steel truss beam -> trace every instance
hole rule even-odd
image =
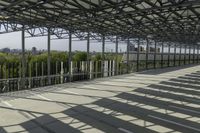
[[[180,0],[176,1],[170,0],[156,0],[152,1],[146,0],[104,0],[51,0],[18,0],[14,1],[8,0],[0,0],[0,27],[1,29],[0,34],[5,33],[22,30],[22,25],[25,25],[25,32],[29,33],[30,37],[45,36],[47,35],[47,26],[52,29],[51,33],[58,39],[68,38],[69,31],[72,31],[79,39],[86,39],[85,33],[94,33],[95,37],[91,35],[91,39],[95,39],[102,41],[101,37],[103,34],[107,38],[111,38],[111,40],[116,40],[112,38],[116,36],[123,38],[150,38],[153,40],[172,43],[170,42],[192,45],[200,44],[200,24],[199,20],[200,16],[200,0]]]

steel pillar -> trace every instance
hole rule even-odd
[[[168,46],[168,68],[170,65],[170,43]]]
[[[115,57],[116,55],[115,62],[115,75],[118,75],[118,37],[116,37],[116,41],[115,48],[116,46],[115,51]]]
[[[87,39],[87,77],[89,80],[90,74],[90,35],[88,32]]]
[[[162,41],[161,50],[162,48],[161,59],[161,68],[163,68],[164,60],[163,62],[164,54],[164,43]]]
[[[197,63],[199,63],[199,46],[197,46]]]
[[[47,62],[47,70],[48,82],[49,86],[51,83],[51,76],[50,78],[51,72],[51,58],[50,51],[51,47],[50,49],[51,45],[50,47],[51,43],[50,38],[51,37],[50,28],[48,28],[48,32],[47,41],[47,49],[48,53]]]
[[[176,49],[177,45],[175,43],[174,48],[174,66],[176,66]]]
[[[184,66],[186,63],[186,56],[187,52],[186,54],[187,46],[185,44],[184,56]]]
[[[140,49],[140,39],[138,39],[138,44],[137,42],[138,47],[137,52],[137,73],[139,70],[139,61]]]
[[[68,57],[69,55],[68,60],[69,74],[69,80],[71,83],[72,79],[72,71],[73,71],[71,67],[72,63],[72,33],[70,30],[69,35],[69,48]]]
[[[179,55],[179,67],[181,64],[181,55],[182,45],[180,43]]]
[[[146,42],[147,42],[146,49],[146,64],[145,62],[146,66],[146,71],[148,68],[148,62],[149,50],[149,41],[147,37]]]
[[[189,46],[189,65],[191,62],[191,46]]]
[[[25,87],[25,80],[26,74],[25,76],[26,69],[26,65],[25,50],[25,28],[23,24],[22,29],[22,35],[21,33],[22,41],[22,59],[21,57],[22,63],[22,70],[21,68],[22,72],[20,73],[22,73],[21,78],[21,89],[24,89]]]
[[[102,55],[101,68],[102,77],[104,77],[104,70],[105,64],[104,66],[105,56],[105,36],[103,34],[102,41]]]
[[[195,44],[193,47],[193,65],[195,62]]]
[[[129,73],[129,54],[130,42],[129,38],[128,37],[127,44],[127,73]]]
[[[156,62],[157,50],[157,42],[155,40],[155,44],[154,51],[155,49],[154,54],[154,69],[156,69]]]

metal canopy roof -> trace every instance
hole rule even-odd
[[[199,22],[200,14],[200,0],[0,0],[0,13],[1,33],[16,31],[21,30],[22,25],[25,25],[28,33],[32,36],[36,36],[45,35],[45,27],[52,28],[52,34],[56,34],[60,38],[62,34],[66,34],[70,31],[79,34],[79,38],[84,37],[84,33],[91,32],[99,35],[112,36],[117,36],[125,38],[129,37],[132,38],[149,38],[160,41],[181,43],[188,44],[198,44],[200,41],[200,20]],[[34,28],[39,28],[39,34],[36,34]]]

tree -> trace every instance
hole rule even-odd
[[[6,55],[4,53],[0,53],[0,64],[2,64],[6,62]]]
[[[102,60],[101,54],[97,53],[99,54],[97,54],[94,56],[93,56],[92,60],[94,61],[98,61]]]
[[[78,52],[76,53],[75,53],[73,57],[73,61],[78,61],[76,62],[85,61],[87,60],[87,53],[85,52]]]

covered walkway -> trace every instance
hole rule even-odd
[[[21,49],[19,62],[15,64],[10,64],[3,61],[0,65],[0,109],[0,133],[77,133],[81,132],[90,133],[99,133],[103,132],[112,133],[146,133],[150,132],[167,133],[183,132],[188,133],[200,133],[200,65],[193,65],[200,63],[200,36],[200,0],[194,0],[91,0],[0,0],[0,34],[21,31]],[[45,61],[32,63],[28,61],[27,47],[26,39],[33,37],[42,37],[46,36],[47,55]],[[53,62],[51,55],[52,41],[58,39],[66,39],[66,46],[68,47],[64,61],[60,62]],[[86,59],[77,62],[73,62],[74,47],[74,41],[85,41]],[[92,62],[92,58],[91,47],[94,40],[96,44],[100,44],[99,60],[96,62]],[[123,56],[123,60],[118,60],[122,53],[119,45],[125,45]],[[110,42],[114,46],[109,54],[106,48]],[[107,61],[107,56],[112,54],[112,61]],[[78,80],[85,80],[87,79],[91,81],[75,82]],[[101,77],[103,79],[93,79]],[[34,88],[41,86],[41,88]]]
[[[169,133],[187,132],[188,133],[200,133],[200,65],[189,65],[188,66],[151,70],[143,72],[124,75],[88,81],[71,83],[22,91],[6,93],[1,94],[0,99],[0,133],[37,133],[54,133],[59,131],[59,133],[77,133],[81,132],[90,133],[100,133],[104,132],[113,133],[146,133],[150,132]]]

